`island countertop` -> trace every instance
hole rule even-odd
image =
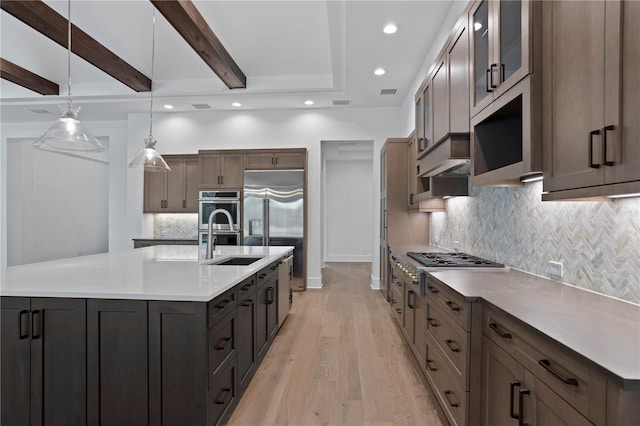
[[[209,301],[286,254],[293,251],[294,247],[284,246],[218,246],[214,253],[214,258],[233,256],[254,256],[263,258],[248,266],[222,266],[205,264],[202,247],[197,246],[154,246],[132,250],[92,255],[9,267],[0,269],[0,296],[86,298],[191,301]]]

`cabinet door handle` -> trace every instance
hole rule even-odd
[[[607,158],[607,133],[608,131],[612,131],[616,128],[612,125],[608,125],[610,126],[606,126],[602,129],[603,139],[603,152],[602,156],[603,160],[603,164],[607,166],[612,166],[615,164],[614,161],[608,161]]]
[[[21,310],[19,314],[19,339],[25,339],[29,337],[29,331],[30,327],[29,322],[29,311],[27,310]]]
[[[505,65],[501,63],[500,66],[501,74],[501,78],[500,83],[504,82],[505,80]]]
[[[521,383],[517,381],[515,381],[510,383],[510,417],[514,419],[519,419],[520,415],[514,413],[515,400],[514,395],[515,391],[515,387],[520,387]]]
[[[407,304],[408,308],[413,309],[415,304],[413,300],[412,302],[412,297],[416,296],[415,295],[415,292],[411,290],[408,291]]]
[[[402,287],[403,285],[402,281],[397,281],[396,283],[398,287]]]
[[[231,338],[222,338],[216,347],[215,349],[218,350],[224,350],[226,347],[232,340]]]
[[[499,64],[495,63],[490,65],[490,87],[493,89],[497,88],[497,85],[494,84],[493,79],[494,68],[497,68]]]
[[[275,165],[278,165],[278,157],[276,157],[275,160]]]
[[[439,327],[439,324],[432,318],[428,318],[427,320],[428,324],[432,327]]]
[[[220,179],[220,184],[223,185],[224,185],[224,176],[221,176]]]
[[[459,405],[460,404],[452,400],[450,396],[453,395],[453,392],[449,391],[444,391],[444,394],[445,398],[450,406],[453,407],[458,407]]]
[[[489,323],[489,328],[490,328],[496,332],[500,337],[507,339],[511,339],[512,337],[513,336],[509,333],[504,333],[500,332],[498,328],[497,323],[493,322]]]
[[[253,305],[253,300],[251,299],[247,299],[246,301],[242,303],[242,307],[243,306],[247,307]]]
[[[273,292],[273,287],[268,287],[266,291],[267,300],[266,302],[267,304],[271,304],[274,303]]]
[[[187,207],[186,202],[186,200],[183,200],[183,208],[186,208]]]
[[[451,301],[447,301],[446,304],[451,310],[457,312],[461,311],[461,308],[455,304],[455,303]]]
[[[33,339],[37,339],[41,337],[42,327],[42,312],[39,310],[36,310],[32,311],[32,327],[31,334]]]
[[[397,315],[398,314],[402,314],[402,309],[398,308],[396,310]]]
[[[598,135],[600,134],[600,130],[594,130],[589,132],[589,167],[591,168],[598,169],[600,166],[600,164],[595,164],[593,161],[593,137],[594,135]]]
[[[490,84],[489,82],[490,78],[491,70],[489,67],[486,71],[486,76],[485,80],[486,86],[486,92],[488,93],[490,93],[494,90],[490,88]]]
[[[448,338],[445,342],[449,349],[453,352],[460,352],[460,350],[458,347],[454,346],[455,342],[453,340],[449,339]]]
[[[523,420],[524,416],[523,401],[523,396],[525,395],[529,395],[530,391],[527,389],[521,389],[519,392],[519,400],[520,414],[518,420],[518,425],[520,426],[524,426]]]
[[[412,192],[410,195],[410,202],[409,200],[410,205],[414,205],[414,195]]]
[[[574,378],[566,378],[556,371],[551,367],[551,362],[546,359],[538,360],[538,364],[542,366],[546,370],[564,383],[571,386],[578,386],[578,381]]]
[[[438,370],[437,368],[433,366],[433,360],[427,359],[426,361],[426,365],[428,370],[434,372]]]
[[[232,390],[231,388],[223,388],[216,398],[215,403],[219,405],[222,405],[226,403],[229,395],[231,394]]]

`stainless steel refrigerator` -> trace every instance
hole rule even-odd
[[[243,239],[244,245],[262,246],[294,246],[294,258],[293,262],[294,270],[293,289],[298,290],[305,290],[304,251],[304,170],[280,170],[278,171],[248,171],[244,173],[243,224]]]

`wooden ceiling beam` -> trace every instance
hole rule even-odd
[[[48,80],[3,58],[0,58],[0,78],[10,81],[16,84],[43,95],[59,95],[59,86],[55,83]]]
[[[147,92],[151,90],[151,80],[72,23],[72,52],[137,92]],[[23,1],[17,0],[1,0],[0,8],[62,46],[68,48],[67,42],[68,34],[68,20],[53,9],[40,0]]]
[[[246,88],[246,77],[234,60],[219,40],[195,6],[190,0],[150,0],[157,9],[205,62],[230,89],[239,88]]]

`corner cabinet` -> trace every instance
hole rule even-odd
[[[200,186],[208,189],[227,188],[241,189],[243,185],[244,170],[243,161],[244,154],[240,151],[236,152],[230,151],[199,151],[200,179]]]
[[[198,187],[200,179],[198,155],[167,155],[163,157],[172,171],[168,172],[144,172],[144,213],[198,213]]]
[[[544,200],[575,199],[640,192],[640,119],[640,86],[637,81],[640,67],[640,36],[636,29],[640,14],[640,1],[581,1],[576,2],[543,2],[543,58],[544,76],[543,80],[544,182]],[[585,49],[585,42],[591,48]]]

